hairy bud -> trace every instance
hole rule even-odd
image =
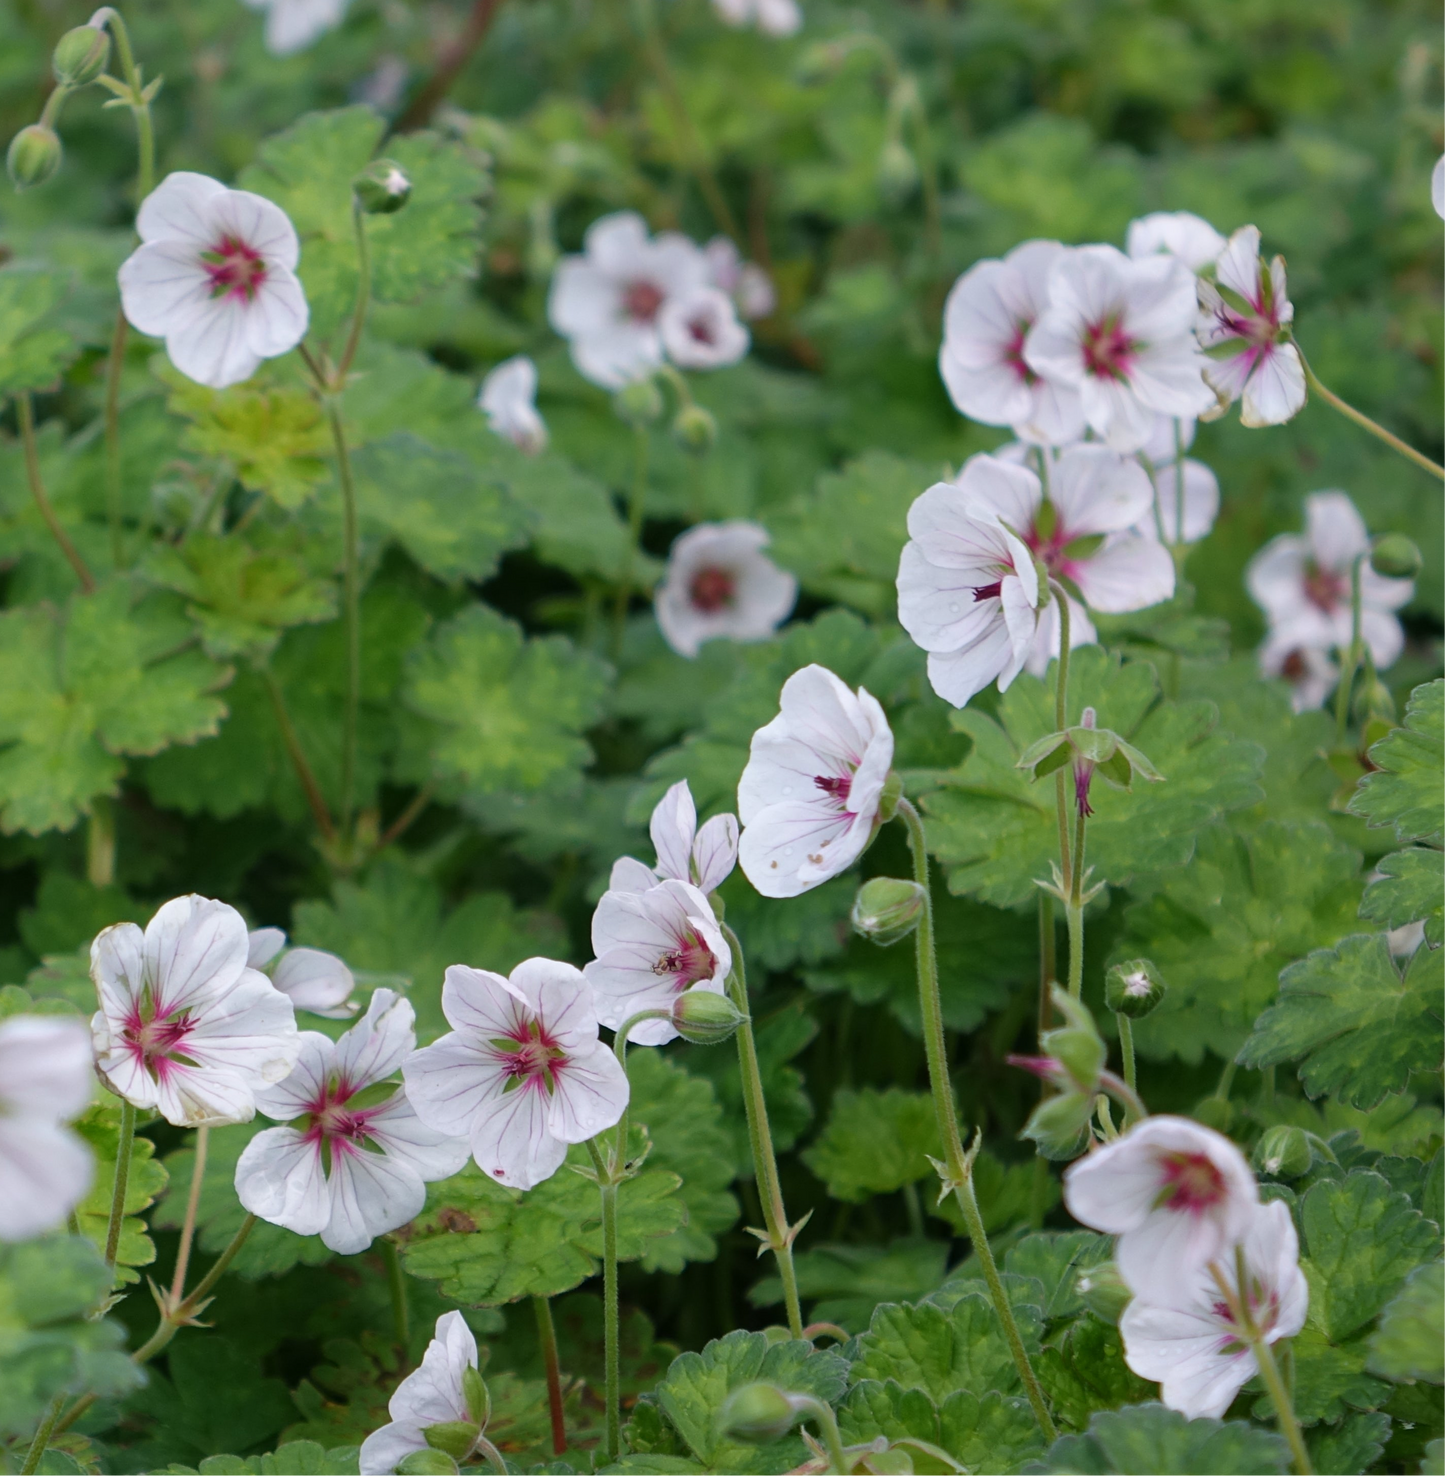
[[[1308,1171],[1313,1160],[1313,1152],[1306,1133],[1298,1126],[1280,1124],[1267,1130],[1256,1145],[1253,1156],[1256,1165],[1261,1172],[1277,1178],[1296,1178]]]
[[[395,1468],[399,1476],[455,1476],[459,1469],[457,1462],[447,1453],[439,1449],[427,1448],[411,1452],[401,1460]]]
[[[740,1011],[727,995],[703,989],[691,989],[678,996],[672,1007],[672,1023],[678,1034],[691,1043],[702,1045],[717,1045],[731,1038],[748,1017]]]
[[[369,214],[389,214],[400,210],[409,200],[412,186],[408,176],[399,164],[392,160],[383,158],[372,161],[355,176],[352,186],[355,196],[363,211]]]
[[[661,392],[653,379],[649,377],[634,381],[617,392],[613,398],[614,411],[623,421],[636,427],[644,427],[655,423],[663,414],[663,401]]]
[[[1375,541],[1370,558],[1370,564],[1375,573],[1385,577],[1412,579],[1418,575],[1422,564],[1422,556],[1416,544],[1402,534],[1387,534]]]
[[[62,157],[62,146],[58,135],[50,128],[42,124],[31,124],[17,133],[10,145],[7,156],[8,173],[17,191],[41,184],[53,176],[59,167]]]
[[[718,429],[716,419],[704,408],[695,404],[688,404],[678,411],[671,428],[674,440],[684,450],[696,455],[705,455],[715,445]]]
[[[80,87],[95,81],[105,69],[110,55],[110,36],[104,28],[85,25],[68,30],[56,44],[52,59],[53,72],[57,82],[73,87]]]
[[[490,1394],[484,1379],[476,1367],[469,1364],[463,1369],[462,1380],[462,1391],[471,1420],[481,1429],[485,1429],[489,1422],[491,1410]]]
[[[1137,959],[1110,967],[1106,980],[1105,999],[1110,1012],[1134,1019],[1142,1018],[1152,1013],[1164,997],[1166,985],[1149,959]]]
[[[719,1413],[718,1426],[720,1433],[739,1441],[751,1444],[765,1444],[781,1438],[792,1428],[796,1418],[795,1408],[784,1392],[771,1384],[755,1383],[738,1388],[727,1400]]]
[[[425,1427],[422,1432],[430,1448],[434,1451],[445,1454],[460,1465],[469,1458],[482,1431],[480,1425],[467,1421],[448,1421]]]
[[[913,881],[886,877],[874,877],[859,889],[851,914],[851,922],[855,931],[881,946],[888,946],[899,941],[913,932],[923,914],[927,896],[922,886]]]

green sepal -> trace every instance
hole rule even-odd
[[[487,1385],[479,1370],[469,1363],[464,1369],[462,1376],[462,1391],[467,1408],[472,1420],[481,1430],[485,1430],[490,1420],[491,1410],[491,1398]]]
[[[459,1464],[467,1460],[482,1432],[481,1425],[467,1421],[449,1421],[425,1427],[422,1432],[430,1448],[444,1453],[451,1457]]]

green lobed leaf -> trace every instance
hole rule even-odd
[[[1319,1327],[1309,1322],[1289,1344],[1293,1361],[1293,1396],[1296,1415],[1302,1425],[1313,1426],[1323,1422],[1337,1422],[1352,1411],[1375,1410],[1391,1396],[1391,1386],[1366,1371],[1367,1348],[1361,1336],[1352,1336],[1339,1345],[1333,1344]],[[1255,1416],[1268,1420],[1273,1412],[1266,1394],[1255,1401]]]
[[[1328,1092],[1349,1105],[1367,1109],[1406,1087],[1412,1072],[1437,1070],[1441,1055],[1442,1027],[1441,985],[1442,951],[1420,948],[1407,963],[1402,976],[1391,957],[1385,934],[1346,937],[1335,949],[1318,950],[1282,971],[1279,1000],[1261,1015],[1238,1057],[1240,1064],[1257,1067],[1301,1059],[1300,1078],[1311,1098]]]
[[[1391,1429],[1390,1416],[1378,1414],[1351,1414],[1335,1425],[1323,1427],[1310,1431],[1307,1441],[1313,1467],[1318,1476],[1352,1476],[1356,1473],[1373,1469],[1382,1454]]]
[[[1076,1431],[1085,1429],[1096,1412],[1148,1400],[1157,1388],[1132,1372],[1125,1361],[1123,1344],[1118,1329],[1087,1313],[1068,1327],[1062,1336],[1048,1342],[1035,1364],[1036,1371],[1056,1420],[1062,1426]]]
[[[281,1444],[274,1452],[245,1458],[228,1455],[209,1456],[194,1467],[172,1464],[162,1469],[167,1476],[235,1476],[355,1476],[359,1468],[359,1446],[340,1446],[329,1449],[315,1441],[299,1440]]]
[[[844,1088],[834,1093],[827,1125],[801,1157],[808,1167],[824,1182],[831,1197],[856,1203],[874,1194],[894,1192],[909,1184],[936,1176],[930,1159],[943,1156],[930,1094],[905,1091],[899,1088],[855,1090]]]
[[[1378,1326],[1370,1340],[1369,1369],[1396,1381],[1421,1380],[1435,1384],[1445,1383],[1445,1287],[1445,1264],[1437,1260],[1412,1271],[1397,1294],[1384,1306]]]
[[[1266,1473],[1282,1473],[1291,1469],[1289,1447],[1282,1436],[1239,1421],[1222,1422],[1214,1419],[1190,1419],[1159,1404],[1151,1403],[1095,1413],[1085,1434],[1061,1436],[1041,1461],[1024,1468],[1033,1473],[1074,1473],[1078,1476],[1106,1476],[1106,1472],[1127,1476],[1168,1476],[1172,1473],[1210,1473],[1214,1476],[1262,1476]]]
[[[153,1264],[157,1253],[142,1215],[165,1190],[169,1179],[165,1166],[154,1158],[154,1144],[138,1132],[131,1145],[122,1225],[117,1250],[117,1279],[123,1283],[136,1283],[140,1278],[136,1268]],[[77,1207],[76,1214],[81,1231],[101,1250],[105,1249],[114,1190],[122,1108],[117,1100],[108,1095],[92,1103],[72,1127],[88,1143],[95,1157],[95,1173],[90,1191]]]
[[[80,346],[66,329],[58,324],[56,311],[72,288],[69,273],[22,263],[0,266],[0,398],[17,393],[50,388],[80,352]]]
[[[1413,847],[1384,856],[1377,865],[1378,878],[1369,884],[1361,901],[1359,917],[1393,929],[1424,919],[1426,943],[1437,948],[1442,940],[1442,921],[1445,915],[1445,853],[1435,849]]]
[[[809,1309],[809,1321],[833,1322],[854,1333],[865,1331],[879,1303],[902,1297],[924,1298],[942,1283],[949,1248],[941,1241],[909,1237],[881,1245],[815,1245],[795,1255],[794,1264],[799,1294]],[[748,1300],[758,1306],[779,1306],[785,1300],[780,1276],[769,1275],[749,1289]]]
[[[1407,708],[1403,727],[1397,728],[1370,748],[1369,759],[1376,769],[1361,780],[1349,804],[1350,812],[1363,816],[1371,826],[1393,825],[1399,842],[1423,841],[1439,848],[1445,840],[1445,726],[1445,680],[1437,680],[1414,689]]]

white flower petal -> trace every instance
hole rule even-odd
[[[89,1149],[76,1134],[42,1117],[0,1116],[0,1241],[22,1241],[63,1225],[68,1214],[84,1199],[91,1185],[95,1166]]]
[[[308,1142],[302,1133],[289,1127],[273,1127],[254,1136],[238,1158],[235,1174],[235,1190],[242,1206],[260,1218],[301,1235],[318,1235],[332,1218],[331,1192],[324,1173],[320,1142]]]
[[[17,1117],[36,1118],[57,1122],[77,1117],[90,1101],[95,1086],[90,1035],[81,1020],[58,1016],[17,1015],[0,1022],[0,1119]]]

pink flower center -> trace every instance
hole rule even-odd
[[[1173,1211],[1200,1215],[1210,1210],[1227,1197],[1227,1187],[1221,1171],[1206,1154],[1181,1151],[1162,1152],[1158,1157],[1158,1163],[1164,1182],[1156,1203]]]
[[[1032,385],[1037,382],[1037,377],[1027,364],[1023,355],[1023,347],[1028,331],[1033,325],[1025,320],[1016,323],[1013,335],[1004,348],[1002,356],[1004,362],[1025,385]]]
[[[687,320],[686,327],[690,338],[697,343],[710,347],[714,346],[717,341],[716,326],[710,313],[700,313]]]
[[[815,786],[835,801],[841,809],[846,810],[851,788],[852,775],[845,776],[815,776],[813,782]]]
[[[621,295],[625,313],[637,323],[652,324],[665,298],[665,293],[653,282],[640,279],[628,284]]]
[[[193,1028],[187,1012],[146,1017],[150,1003],[148,999],[137,1005],[133,1005],[123,1024],[122,1035],[132,1059],[154,1079],[164,1081],[176,1064],[192,1064],[182,1054],[184,1045]]]
[[[555,1086],[555,1079],[569,1059],[539,1019],[534,1019],[519,1026],[512,1035],[493,1042],[501,1054],[503,1068],[508,1078],[505,1090],[528,1089],[552,1092]]]
[[[1097,323],[1088,325],[1085,330],[1082,345],[1086,369],[1093,376],[1127,383],[1133,356],[1139,345],[1126,332],[1118,315],[1112,315]]]
[[[1348,596],[1348,582],[1345,576],[1311,562],[1306,568],[1304,580],[1304,592],[1310,603],[1326,614],[1331,614]]]
[[[991,598],[1001,598],[1002,580],[983,586],[973,587],[973,598],[975,603]]]
[[[716,968],[715,954],[701,938],[690,932],[680,940],[677,947],[659,957],[652,966],[652,972],[662,978],[672,978],[675,991],[680,993],[697,983],[712,978]]]
[[[346,1105],[356,1094],[357,1089],[343,1077],[326,1081],[318,1095],[306,1108],[312,1120],[303,1135],[305,1141],[316,1147],[329,1149],[334,1162],[336,1155],[361,1151],[373,1134],[369,1124],[377,1109],[353,1109]]]
[[[718,566],[705,566],[695,574],[689,586],[689,597],[693,607],[705,614],[714,614],[731,605],[735,599],[736,581],[732,571]]]
[[[210,281],[211,298],[234,297],[246,303],[252,302],[268,273],[267,263],[258,252],[237,237],[227,235],[200,256]]]

